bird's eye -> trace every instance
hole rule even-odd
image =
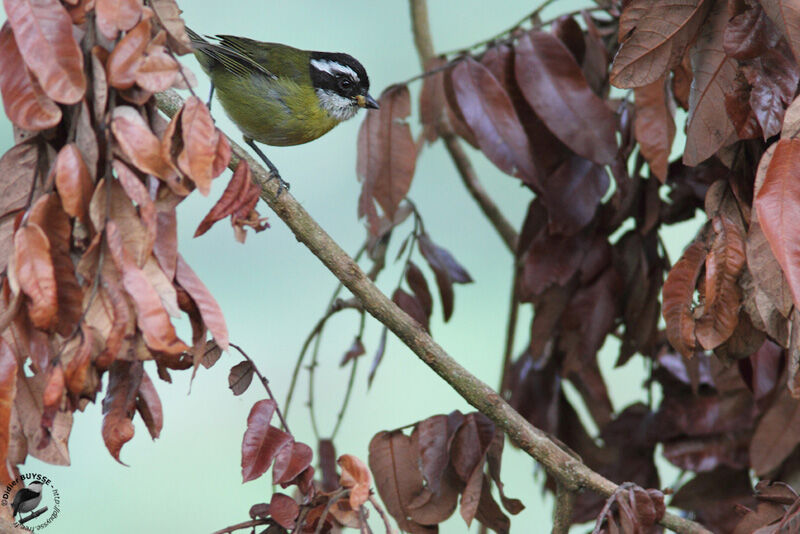
[[[341,89],[349,89],[352,84],[351,80],[350,80],[346,78],[343,78],[339,80],[338,84]]]

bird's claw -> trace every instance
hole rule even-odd
[[[290,187],[290,184],[282,179],[276,170],[275,172],[270,172],[267,182],[268,182],[274,179],[278,180],[278,188],[276,198],[279,198],[283,190],[289,191]]]

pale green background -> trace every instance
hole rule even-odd
[[[30,459],[22,469],[50,476],[62,495],[61,516],[45,531],[99,533],[188,532],[207,533],[247,519],[250,504],[270,500],[270,476],[241,485],[240,446],[250,405],[265,395],[255,383],[243,397],[233,397],[227,389],[227,372],[240,358],[227,354],[211,371],[201,369],[190,390],[189,372],[173,372],[173,385],[157,381],[166,416],[162,436],[154,443],[137,416],[135,438],[123,447],[121,457],[130,467],[115,463],[105,448],[100,434],[101,418],[99,402],[76,416],[70,443],[72,466],[58,468]],[[262,203],[257,208],[270,217],[272,228],[238,245],[226,220],[198,239],[191,239],[197,223],[219,197],[229,176],[218,178],[208,199],[195,193],[179,207],[180,251],[217,298],[226,316],[232,340],[246,349],[267,376],[282,403],[301,343],[321,313],[337,281]],[[493,386],[498,382],[510,286],[511,257],[465,191],[441,145],[435,145],[420,156],[410,195],[419,207],[430,235],[464,264],[477,283],[456,288],[456,312],[448,325],[443,323],[437,295],[432,326],[435,339],[466,368]],[[390,84],[420,72],[411,32],[408,5],[405,1],[225,1],[195,0],[180,2],[187,23],[200,33],[227,33],[280,42],[304,48],[348,52],[359,58],[370,74],[374,97]],[[398,427],[438,413],[472,409],[391,334],[387,352],[370,391],[366,390],[366,374],[381,331],[370,318],[364,340],[368,352],[360,367],[353,398],[336,443],[338,453],[352,453],[366,461],[368,440],[378,431]],[[365,238],[364,225],[355,218],[359,187],[354,172],[359,116],[312,144],[289,148],[268,148],[268,154],[292,186],[291,192],[344,249],[354,253]],[[430,1],[431,29],[437,50],[452,50],[481,40],[502,31],[536,7],[537,2]],[[325,332],[317,378],[317,415],[323,434],[331,431],[349,373],[336,367],[357,329],[356,313],[344,311]],[[528,457],[507,446],[502,475],[509,495],[522,499],[527,508],[512,520],[512,532],[549,532],[552,498],[542,495],[542,474]],[[480,179],[518,228],[532,194],[515,180],[500,173],[478,153],[471,153]],[[643,364],[638,357],[621,370],[612,370],[616,349],[611,342],[602,356],[602,368],[611,385],[616,409],[642,397]],[[304,371],[289,423],[297,438],[315,446],[304,404],[307,392]],[[670,255],[675,259],[692,232],[693,223],[669,234]],[[379,287],[390,292],[400,274],[396,266],[389,266],[379,279]],[[544,12],[544,18],[592,3],[563,0]],[[529,308],[521,312],[517,354],[528,341]],[[12,146],[11,126],[0,114],[0,151]],[[213,111],[219,125],[238,139],[238,135],[217,103]],[[463,532],[467,530],[457,513],[441,532]],[[201,80],[197,92],[205,99],[208,86],[192,57],[186,59]],[[390,257],[409,228],[398,229]],[[415,111],[419,83],[411,85]],[[155,378],[155,365],[146,365],[147,371]],[[674,470],[661,483],[673,483]],[[414,114],[411,129],[420,131]]]

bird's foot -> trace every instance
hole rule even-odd
[[[268,182],[274,179],[278,180],[278,188],[276,198],[279,198],[283,190],[289,191],[290,187],[290,184],[282,179],[276,169],[271,169],[267,182]]]

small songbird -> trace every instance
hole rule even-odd
[[[378,104],[368,93],[370,83],[366,71],[359,61],[347,54],[300,50],[283,44],[262,42],[246,38],[224,35],[208,38],[216,42],[210,42],[187,28],[196,58],[209,77],[220,102],[231,119],[243,132],[245,142],[254,149],[284,188],[289,186],[280,179],[276,168],[256,145],[254,141],[268,145],[285,146],[307,143],[325,134],[342,121],[352,118],[360,108],[378,109]]]
[[[43,485],[41,481],[33,481],[27,487],[19,489],[12,502],[12,510],[14,518],[18,514],[30,512],[34,510],[39,504],[41,502]]]

